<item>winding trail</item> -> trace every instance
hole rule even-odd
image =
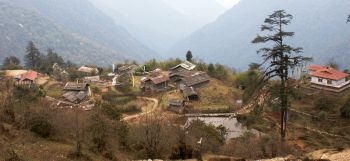
[[[159,100],[154,98],[142,97],[136,97],[139,99],[143,99],[148,101],[153,102],[153,105],[151,110],[149,111],[144,112],[137,114],[129,116],[123,118],[122,120],[126,121],[130,121],[141,117],[147,115],[156,111],[157,109],[159,104]]]

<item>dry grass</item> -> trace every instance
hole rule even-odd
[[[23,74],[27,72],[27,70],[6,70],[5,73],[6,71],[6,76],[9,77],[15,77],[15,76]]]
[[[58,98],[62,96],[64,92],[63,90],[64,86],[62,84],[58,83],[54,83],[51,81],[50,81],[47,83],[48,85],[44,87],[45,92],[46,90],[46,95],[54,98]]]
[[[228,84],[226,84],[216,79],[212,79],[208,86],[205,87],[198,90],[199,95],[200,97],[200,101],[198,102],[194,102],[193,105],[195,109],[208,108],[212,107],[219,108],[236,107],[236,100],[241,99],[241,97],[242,93],[237,89]]]

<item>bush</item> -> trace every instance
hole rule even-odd
[[[318,115],[319,120],[322,121],[329,119],[328,118],[328,113],[324,111],[321,111]]]
[[[327,96],[322,94],[322,96],[316,99],[315,103],[314,104],[315,108],[317,108],[321,110],[329,110],[335,107],[336,105],[336,99],[330,96]]]
[[[110,119],[115,120],[120,120],[121,118],[121,114],[119,110],[112,105],[108,103],[105,103],[101,104],[102,109],[104,112]]]
[[[101,91],[99,87],[94,86],[93,88],[92,86],[92,92],[95,93],[100,93]]]
[[[31,87],[23,86],[16,86],[14,89],[13,93],[15,97],[23,101],[31,101],[35,100],[39,97],[41,97],[45,96],[45,92],[39,88],[35,86],[29,86]]]
[[[346,118],[350,118],[350,98],[348,98],[348,99],[340,109],[341,115],[342,117]]]
[[[30,124],[30,131],[31,131],[44,138],[48,138],[50,135],[52,130],[52,126],[48,119],[42,116],[35,116],[31,119]]]

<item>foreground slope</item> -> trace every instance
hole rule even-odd
[[[251,41],[260,31],[259,29],[265,18],[275,10],[283,9],[294,16],[294,20],[287,30],[297,32],[292,41],[295,46],[303,47],[305,55],[313,56],[316,63],[323,63],[333,58],[344,67],[350,67],[347,62],[350,61],[349,45],[345,45],[350,41],[350,26],[345,23],[349,11],[347,6],[350,6],[350,1],[344,0],[310,0],[306,1],[300,0],[287,0],[283,1],[277,0],[242,0],[235,6],[224,14],[216,21],[202,28],[187,38],[175,45],[169,52],[175,56],[185,53],[190,48],[195,55],[199,55],[207,61],[214,62],[221,62],[234,67],[241,68],[247,68],[247,64],[254,62],[260,62],[259,56],[256,55],[256,49],[261,46],[252,45]]]

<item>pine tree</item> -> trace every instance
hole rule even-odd
[[[57,54],[52,48],[48,48],[47,55],[47,60],[50,66],[54,65],[56,62],[59,66],[63,66],[64,65],[64,61],[62,57]]]
[[[26,48],[27,55],[26,53],[25,57],[25,64],[27,68],[32,69],[38,69],[40,65],[40,53],[38,49],[36,48],[35,44],[31,41],[30,40]]]
[[[347,23],[350,23],[350,15],[348,15]]]
[[[186,55],[186,60],[191,62],[193,57],[192,52],[189,50]]]
[[[279,100],[279,104],[281,112],[281,138],[284,140],[286,133],[286,126],[289,102],[288,95],[289,84],[288,82],[289,74],[289,70],[297,66],[301,62],[306,59],[299,54],[302,52],[302,48],[295,48],[285,43],[285,39],[293,37],[294,32],[290,32],[284,31],[284,27],[290,24],[293,17],[292,15],[288,14],[283,10],[279,10],[270,15],[266,18],[261,28],[261,32],[271,32],[265,36],[257,36],[251,43],[257,44],[264,43],[269,44],[273,44],[272,47],[265,47],[258,50],[258,54],[261,54],[264,60],[264,63],[268,63],[267,67],[264,72],[264,80],[266,81],[274,77],[278,77],[280,79]]]
[[[20,68],[20,61],[17,57],[13,56],[9,56],[11,57],[6,57],[4,60],[2,67],[5,69],[13,69]]]
[[[209,64],[208,67],[208,74],[211,75],[215,74],[215,68],[214,64]]]

